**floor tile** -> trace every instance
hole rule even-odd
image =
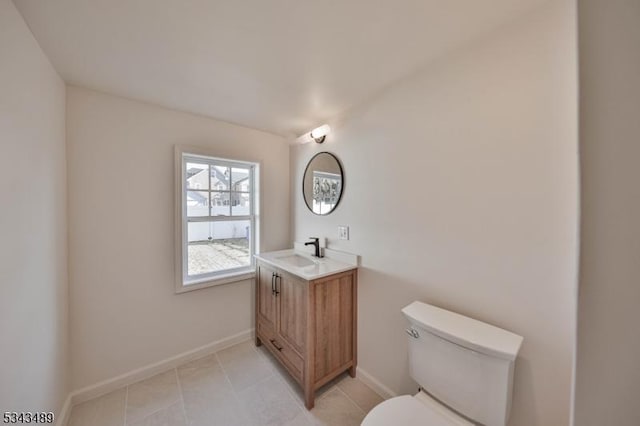
[[[72,409],[68,426],[123,426],[124,421],[126,389],[122,388],[105,395],[77,405]]]
[[[248,416],[241,409],[230,382],[220,364],[215,353],[180,366],[177,368],[180,387],[182,391],[188,425],[193,426],[224,425],[237,425],[249,424]]]
[[[127,422],[127,426],[186,426],[186,420],[184,414],[184,410],[181,402],[177,402],[170,406],[154,413],[136,422]]]
[[[184,396],[185,411],[187,420],[187,425],[192,426],[250,426],[251,422],[247,412],[241,406],[232,390],[227,391],[217,392],[211,394],[206,392],[195,392]]]
[[[257,347],[257,351],[269,362],[276,375],[282,379],[289,390],[294,395],[296,402],[303,406],[305,403],[304,393],[302,387],[288,372],[280,363],[264,346]],[[320,397],[334,386],[338,380],[330,382],[316,391],[315,395],[316,399]]]
[[[238,391],[248,387],[257,382],[267,378],[274,373],[273,369],[270,365],[256,350],[253,341],[247,341],[216,353],[220,362],[234,389]]]
[[[356,426],[360,425],[366,414],[340,390],[337,388],[333,388],[323,396],[316,400],[314,408],[309,412],[315,425],[340,426]]]
[[[178,384],[175,370],[170,370],[129,386],[128,391],[126,413],[127,424],[130,424],[140,420],[147,416],[160,410],[168,407],[180,400],[180,394],[178,388]]]
[[[276,426],[311,425],[310,421],[304,409],[296,402],[283,381],[275,375],[265,380],[247,388],[238,393],[238,397],[243,410],[247,411],[254,425],[269,426]]]
[[[290,393],[294,394],[296,401],[303,405],[304,405],[304,395],[302,391],[302,387],[298,383],[279,362],[264,346],[257,347],[257,350],[260,354],[270,365],[276,376],[280,378],[288,389]]]
[[[367,413],[377,405],[383,401],[383,398],[381,397],[371,389],[359,380],[346,375],[336,385],[354,402],[366,413]]]
[[[73,407],[68,426],[123,426],[126,418],[126,426],[302,426],[319,425],[342,426],[359,425],[367,412],[383,400],[361,381],[343,374],[316,391],[315,409],[309,411],[304,408],[304,396],[301,387],[278,361],[263,347],[256,348],[252,340],[184,364],[174,369]]]
[[[184,394],[192,394],[202,392],[211,394],[219,391],[224,392],[232,391],[231,385],[220,364],[215,354],[198,359],[178,367],[177,370],[180,387]]]

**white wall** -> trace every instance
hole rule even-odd
[[[511,426],[566,425],[569,421],[575,315],[577,236],[577,119],[575,13],[573,1],[549,2],[544,7],[447,56],[331,124],[334,131],[323,145],[309,144],[291,148],[291,176],[295,241],[312,236],[329,236],[329,246],[362,255],[359,284],[359,366],[396,392],[415,393],[416,387],[408,375],[405,324],[399,309],[414,300],[426,301],[494,324],[524,336],[524,345],[517,361]],[[334,214],[324,217],[314,216],[305,206],[300,188],[306,162],[319,150],[334,152],[346,168],[344,197]],[[350,241],[337,241],[338,224],[350,225]]]
[[[65,141],[65,86],[39,47],[22,18],[9,0],[0,0],[0,195],[1,199],[0,226],[0,411],[54,411],[58,414],[67,393],[67,374],[68,310]]]
[[[280,137],[223,122],[74,87],[68,87],[67,100],[70,248],[72,385],[77,389],[246,330],[253,326],[253,298],[251,281],[219,286],[178,295],[174,294],[173,148],[176,143],[208,148],[218,157],[261,162],[262,212],[262,240],[264,250],[287,248],[289,240],[289,156],[287,143]],[[134,182],[153,182],[152,186],[138,188]]]
[[[578,4],[579,14],[581,196],[581,257],[578,314],[578,335],[575,412],[575,424],[582,426],[614,425],[629,426],[640,424],[638,401],[640,394],[640,338],[637,333],[640,321],[640,168],[638,164],[640,160],[640,2],[620,0],[603,2],[596,0],[580,0]]]

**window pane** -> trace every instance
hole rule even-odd
[[[187,162],[185,167],[186,179],[186,185],[188,189],[202,189],[206,190],[209,189],[209,185],[208,172],[209,166],[206,164],[195,163]]]
[[[211,166],[211,189],[221,191],[228,191],[229,189],[230,170],[228,167],[220,166]]]
[[[187,217],[194,217],[209,216],[209,193],[202,191],[187,191]]]
[[[232,209],[231,211],[233,216],[247,216],[251,214],[250,203],[250,193],[231,193],[232,205]]]
[[[228,269],[250,266],[250,220],[240,221],[194,222],[188,223],[187,235],[188,239],[188,251],[187,255],[188,265],[188,275],[192,276],[222,271]]]
[[[246,168],[232,168],[232,190],[235,191],[250,192],[250,169]]]
[[[211,216],[230,216],[230,194],[227,192],[212,192],[211,199]]]

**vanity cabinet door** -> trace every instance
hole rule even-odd
[[[278,291],[278,302],[279,306],[278,315],[278,335],[296,351],[300,356],[304,355],[304,350],[307,332],[306,330],[307,292],[308,283],[292,276],[286,273],[279,272],[277,281]]]
[[[275,290],[276,270],[262,264],[258,264],[257,269],[257,290],[257,308],[258,320],[273,330],[276,330],[276,314],[277,310]]]

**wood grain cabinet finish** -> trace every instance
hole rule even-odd
[[[307,281],[285,271],[258,260],[256,275],[256,345],[264,345],[280,362],[304,390],[306,408],[313,409],[315,391],[320,387],[347,370],[354,378],[357,364],[357,268],[311,281]]]

